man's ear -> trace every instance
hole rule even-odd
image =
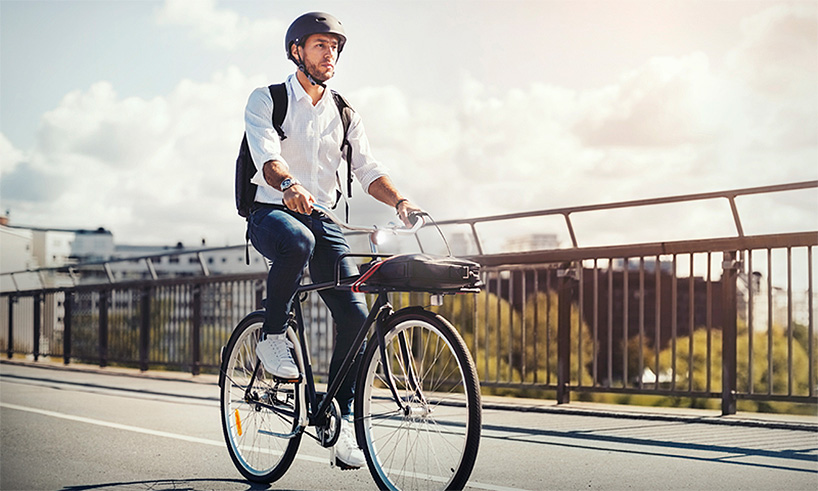
[[[299,46],[298,44],[293,43],[290,47],[290,49],[291,55],[294,59],[299,60],[303,59],[298,52]]]

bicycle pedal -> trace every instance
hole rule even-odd
[[[292,383],[300,383],[302,379],[300,374],[298,378],[284,378],[273,375],[273,380],[278,383],[283,383],[287,384]]]

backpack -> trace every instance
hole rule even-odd
[[[242,140],[236,162],[235,179],[235,196],[237,211],[240,216],[249,220],[249,216],[254,206],[257,187],[251,180],[257,171],[251,156],[245,132]],[[347,163],[347,187],[348,199],[352,196],[351,146],[347,140],[348,131],[354,111],[344,97],[332,90],[332,95],[341,116],[344,132],[341,149]],[[273,102],[272,123],[281,140],[287,139],[281,127],[286,115],[288,104],[288,98],[285,84],[281,83],[268,86]],[[335,207],[343,194],[342,191],[338,189]],[[346,211],[348,220],[348,205]]]

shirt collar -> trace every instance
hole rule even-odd
[[[306,92],[303,87],[298,80],[296,73],[293,73],[288,77],[287,82],[291,90],[297,101],[301,101],[301,100],[306,98],[311,105],[312,103],[311,98]],[[330,89],[326,88],[319,103],[320,105],[325,100]]]

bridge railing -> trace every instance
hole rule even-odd
[[[621,398],[649,396],[721,402],[722,414],[733,414],[740,401],[749,401],[761,409],[772,403],[817,403],[814,283],[816,231],[746,235],[735,197],[817,188],[818,181],[795,184],[456,221],[440,222],[440,226],[467,226],[472,232],[478,253],[471,256],[482,264],[486,289],[478,295],[448,297],[439,309],[460,329],[473,353],[483,387],[498,393],[511,390],[537,394],[554,392],[559,403],[569,402],[572,394],[611,393]],[[265,273],[252,273],[118,281],[45,288],[0,293],[0,348],[10,357],[23,354],[38,358],[45,356],[92,363],[133,365],[141,369],[166,368],[199,372],[218,369],[219,350],[241,317],[262,305]],[[735,236],[619,245],[579,246],[571,217],[579,213],[716,199],[728,199],[735,224]],[[491,253],[478,231],[479,227],[521,218],[563,216],[572,238],[568,248],[508,253]],[[332,342],[332,320],[316,295],[306,299],[305,318],[309,320],[310,345],[317,375],[327,375]],[[423,294],[394,294],[394,306],[429,303]]]

